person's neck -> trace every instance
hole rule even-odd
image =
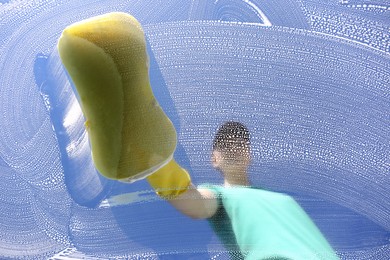
[[[240,186],[249,186],[249,182],[246,169],[241,169],[243,170],[236,170],[229,172],[224,172],[224,185],[225,187]]]

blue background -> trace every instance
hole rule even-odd
[[[216,129],[226,120],[239,120],[251,128],[254,160],[249,172],[253,185],[293,195],[311,216],[342,259],[389,259],[390,252],[389,103],[390,6],[388,1],[308,0],[223,0],[63,1],[0,1],[0,176],[0,258],[56,259],[223,259],[228,256],[206,221],[192,220],[180,214],[156,196],[144,180],[130,185],[107,180],[99,175],[92,164],[88,142],[83,126],[84,121],[76,98],[58,56],[56,43],[63,29],[72,22],[113,11],[129,12],[142,23],[148,43],[151,82],[156,98],[177,129],[179,143],[174,157],[191,173],[194,183],[221,183],[222,178],[210,165],[211,142]]]

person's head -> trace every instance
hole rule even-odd
[[[213,166],[217,169],[225,173],[237,170],[238,171],[246,170],[250,163],[251,158],[250,153],[250,136],[249,131],[246,126],[239,122],[229,121],[220,126],[220,127],[215,135],[213,143],[212,160]]]

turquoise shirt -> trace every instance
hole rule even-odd
[[[339,259],[332,248],[317,227],[306,213],[292,197],[284,194],[246,187],[236,187],[228,188],[206,184],[200,187],[210,189],[215,193],[219,201],[219,208],[214,216],[208,219],[212,227],[228,251],[232,259],[244,259],[248,260],[257,259],[321,259],[328,260]]]

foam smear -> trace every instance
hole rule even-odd
[[[185,161],[196,185],[206,182],[221,182],[220,176],[210,168],[210,147],[215,130],[224,120],[238,120],[247,125],[252,132],[253,162],[250,172],[253,183],[262,187],[295,194],[342,259],[387,259],[390,254],[390,210],[389,113],[390,73],[388,4],[384,1],[362,1],[278,0],[158,1],[152,0],[86,1],[33,0],[29,1],[0,1],[0,177],[0,258],[60,259],[156,259],[173,256],[182,259],[222,259],[228,254],[205,221],[195,221],[181,215],[168,204],[156,197],[145,182],[125,184],[101,178],[93,166],[82,114],[75,95],[56,52],[57,39],[65,27],[74,22],[111,11],[129,12],[142,23],[155,60],[152,65],[151,82],[164,80],[157,98],[169,115],[173,115],[181,149],[174,156],[179,161]]]
[[[85,121],[79,104],[71,85],[61,63],[57,50],[55,48],[47,60],[45,68],[47,75],[45,84],[41,87],[40,92],[43,97],[46,106],[51,116],[54,128],[59,144],[61,155],[61,161],[64,168],[65,180],[68,190],[74,201],[81,205],[88,206],[93,206],[98,204],[110,188],[110,181],[100,176],[93,164],[87,133],[84,126]]]

